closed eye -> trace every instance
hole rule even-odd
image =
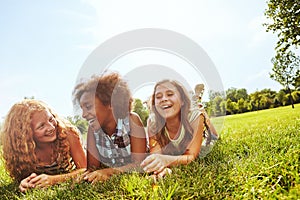
[[[163,94],[159,93],[155,95],[156,100],[157,99],[161,99],[162,97],[162,95]]]
[[[44,128],[45,124],[43,122],[42,124],[38,125],[37,129],[41,129]]]

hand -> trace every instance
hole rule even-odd
[[[45,174],[42,174],[38,175],[33,178],[29,181],[29,184],[33,185],[34,188],[43,188],[54,184],[55,183],[54,180],[54,176],[52,176]]]
[[[36,186],[30,182],[33,178],[37,177],[37,174],[33,173],[31,175],[24,179],[20,182],[19,188],[21,192],[25,192],[27,190],[31,188],[33,188]]]
[[[92,172],[87,170],[82,173],[78,174],[74,180],[74,183],[79,183],[83,181],[85,176],[89,173],[90,173]]]
[[[172,170],[169,168],[164,168],[163,171],[162,171],[159,173],[157,175],[158,178],[162,178],[166,175],[168,175],[172,174]]]
[[[84,180],[93,183],[91,184],[95,184],[97,182],[101,181],[105,181],[109,179],[113,174],[113,170],[111,168],[107,168],[105,169],[97,170],[92,172],[88,171],[86,172],[82,175]]]
[[[155,175],[159,174],[167,167],[172,163],[171,158],[170,160],[169,156],[160,154],[153,154],[149,156],[141,163],[141,167],[143,167],[143,170],[148,173],[153,172],[154,172]]]

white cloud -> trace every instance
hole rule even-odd
[[[263,69],[257,73],[247,77],[246,82],[252,82],[258,79],[268,77],[269,75],[269,70],[267,69]]]

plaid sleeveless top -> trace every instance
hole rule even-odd
[[[105,165],[109,167],[118,167],[123,166],[130,163],[131,161],[131,151],[130,136],[130,132],[129,117],[124,118],[126,119],[118,119],[117,126],[115,133],[110,136],[108,135],[100,128],[100,130],[94,133],[96,145],[98,151],[100,156],[100,162]]]

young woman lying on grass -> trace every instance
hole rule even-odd
[[[82,117],[86,119],[89,123],[89,129],[87,139],[87,149],[88,171],[83,175],[83,179],[92,183],[109,179],[114,174],[118,174],[132,170],[139,166],[141,162],[145,157],[146,153],[146,134],[140,117],[135,113],[131,112],[131,108],[132,100],[131,93],[127,84],[118,73],[113,72],[104,74],[99,76],[95,76],[85,83],[79,84],[75,87],[74,94],[75,102],[79,103],[82,110]]]
[[[78,130],[67,121],[60,117],[47,105],[44,102],[36,100],[24,100],[13,105],[8,114],[3,125],[1,133],[3,137],[2,139],[3,149],[3,155],[5,162],[5,166],[11,177],[20,183],[18,188],[23,192],[31,188],[41,188],[65,181],[70,178],[75,177],[78,173],[83,172],[86,167],[86,157],[83,149],[81,143]]]
[[[152,93],[151,108],[151,113],[148,122],[148,128],[150,151],[151,155],[146,158],[141,164],[144,170],[149,173],[153,172],[157,176],[161,177],[172,171],[168,167],[184,164],[185,165],[196,159],[200,152],[203,138],[203,134],[206,128],[205,123],[209,120],[203,110],[195,108],[191,110],[191,101],[185,88],[177,82],[173,80],[164,80],[155,84],[153,95]]]

